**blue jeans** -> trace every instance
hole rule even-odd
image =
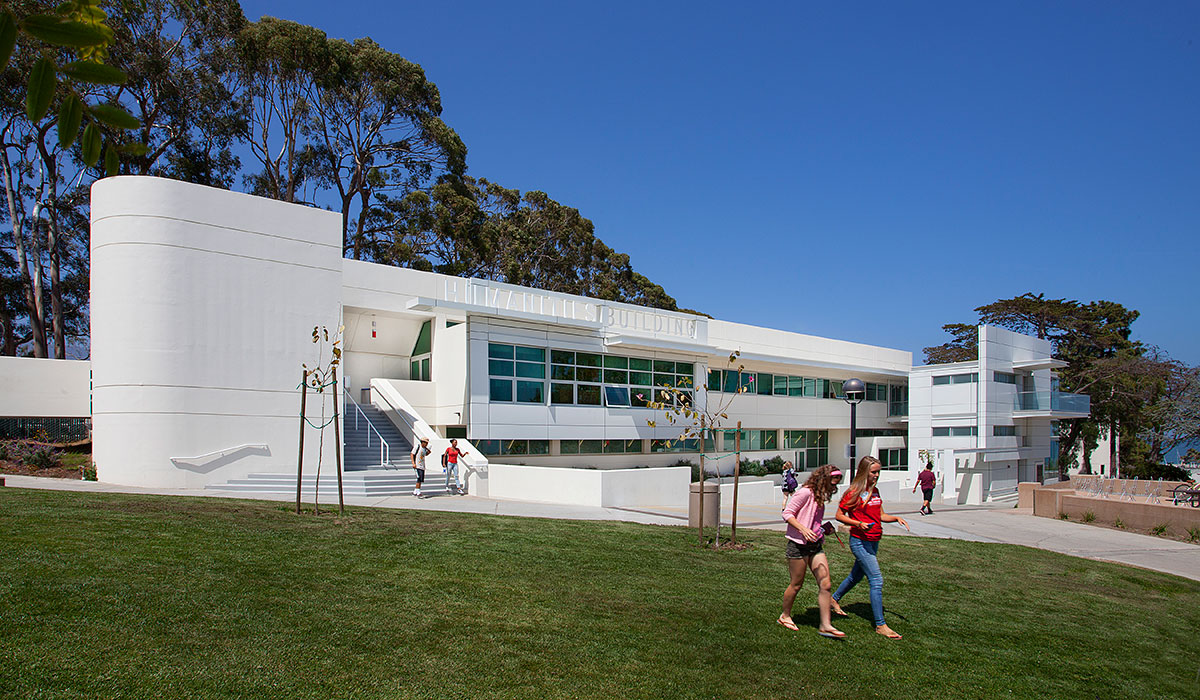
[[[459,476],[457,462],[448,462],[445,471],[446,488],[449,492],[452,480],[458,490],[462,490],[462,482]]]
[[[856,560],[852,570],[839,586],[833,596],[834,601],[838,601],[866,575],[869,583],[871,605],[876,627],[885,625],[882,598],[883,578],[877,559],[879,541],[866,541],[856,537],[850,537],[850,549]]]

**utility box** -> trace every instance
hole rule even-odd
[[[720,487],[716,481],[704,481],[704,518],[703,523],[705,527],[717,527],[718,519],[720,512]],[[700,506],[700,482],[690,483],[689,510],[689,527],[698,527]]]

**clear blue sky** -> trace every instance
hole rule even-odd
[[[268,14],[310,24],[340,39],[367,36],[422,66],[443,94],[444,118],[467,143],[469,172],[524,191],[538,188],[592,220],[605,243],[632,256],[635,268],[663,286],[682,304],[724,319],[910,350],[919,364],[923,346],[945,342],[942,323],[975,321],[974,307],[1030,291],[1085,301],[1109,299],[1141,311],[1134,335],[1191,364],[1200,364],[1200,238],[1200,3],[892,3],[636,3],[504,2],[402,3],[364,0],[267,2],[243,1],[249,19]]]

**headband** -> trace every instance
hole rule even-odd
[[[835,469],[830,472],[830,477],[837,476],[842,476],[842,472],[839,470]]]

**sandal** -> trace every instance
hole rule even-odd
[[[846,617],[848,617],[848,613],[845,612],[837,601],[831,601],[831,612],[836,615]]]
[[[798,628],[792,619],[781,614],[777,621],[777,622],[790,630],[794,631],[798,631]]]
[[[847,635],[843,632],[836,629],[832,629],[828,630],[817,630],[820,636],[832,639],[844,639]]]

